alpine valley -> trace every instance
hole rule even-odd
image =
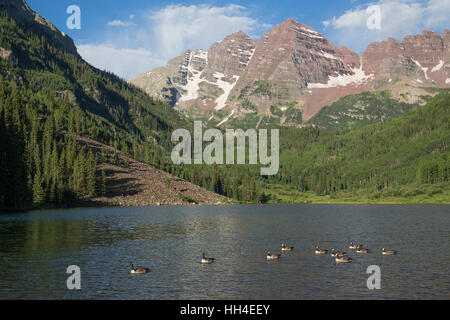
[[[190,50],[170,61],[167,66],[146,72],[128,82],[111,73],[102,71],[84,62],[71,38],[29,7],[25,0],[0,0],[0,210],[20,210],[31,208],[86,206],[142,206],[241,203],[355,202],[362,203],[450,203],[450,158],[448,148],[450,141],[450,30],[441,34],[431,31],[399,40],[393,39],[371,44],[361,56],[344,47],[337,47],[316,30],[290,19],[275,27],[257,42],[242,32],[237,32],[212,45],[208,51]],[[171,134],[180,127],[193,131],[193,120],[202,120],[207,127],[232,128],[280,128],[280,170],[275,176],[260,176],[260,165],[173,165],[170,155],[174,145]]]

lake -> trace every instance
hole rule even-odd
[[[0,299],[259,299],[450,299],[449,250],[450,205],[252,205],[247,206],[203,206],[56,210],[0,215]],[[316,245],[328,249],[334,248],[345,250],[354,260],[349,264],[336,264],[331,255],[315,256],[314,251]],[[75,264],[81,268],[81,291],[68,291],[66,268]],[[377,264],[381,270],[381,290],[368,290],[366,283],[368,278],[367,267]],[[267,250],[280,254],[282,242],[295,247],[294,251],[283,255],[279,261],[266,261]],[[366,255],[359,255],[347,248],[352,240],[372,250]],[[139,266],[151,268],[153,272],[143,275],[130,275],[130,261]],[[217,259],[213,265],[201,265],[202,252]],[[380,251],[383,247],[400,251],[397,256],[383,256]]]

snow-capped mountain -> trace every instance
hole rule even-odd
[[[347,95],[377,90],[390,90],[397,99],[409,102],[417,100],[418,96],[431,94],[423,87],[450,87],[450,31],[446,30],[443,36],[436,32],[424,31],[421,35],[409,36],[402,40],[389,39],[383,42],[370,44],[362,56],[344,47],[337,47],[323,35],[311,28],[291,19],[279,24],[256,42],[242,32],[238,32],[213,45],[208,52],[201,50],[187,51],[181,56],[170,61],[167,66],[140,75],[129,81],[142,88],[151,95],[165,100],[179,110],[195,119],[201,119],[217,125],[232,125],[233,120],[242,120],[253,124],[272,123],[273,118],[278,118],[275,123],[282,124],[299,125],[305,120],[309,120],[322,108]]]

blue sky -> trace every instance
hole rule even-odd
[[[213,43],[238,30],[242,30],[256,40],[269,30],[289,17],[312,27],[326,36],[338,46],[344,45],[361,54],[369,43],[386,39],[390,37],[401,38],[409,34],[416,34],[426,29],[430,29],[442,33],[445,28],[450,29],[450,0],[379,0],[375,1],[353,0],[304,0],[288,1],[284,0],[242,1],[163,1],[141,0],[113,1],[101,0],[27,0],[31,8],[50,20],[62,31],[70,35],[74,40],[81,55],[94,66],[111,71],[126,79],[166,64],[168,60],[182,53],[187,49],[208,49]],[[66,10],[69,5],[78,5],[81,10],[81,30],[68,30],[66,23],[67,17]],[[366,10],[371,5],[379,5],[381,16],[380,29],[367,29],[367,21],[370,15]]]

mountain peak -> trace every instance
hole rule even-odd
[[[248,114],[256,114],[252,121],[264,120],[267,115],[273,116],[272,106],[279,106],[284,113],[292,107],[290,114],[284,114],[289,123],[298,124],[301,114],[306,121],[323,107],[332,103],[343,96],[373,90],[377,81],[385,82],[387,87],[394,86],[397,69],[409,83],[448,87],[450,78],[447,74],[447,62],[450,58],[450,31],[446,30],[442,37],[433,31],[424,31],[421,35],[409,36],[401,41],[391,38],[379,44],[372,44],[362,57],[345,46],[337,47],[322,34],[314,29],[291,18],[287,18],[284,22],[275,26],[256,42],[241,31],[237,31],[211,47],[207,54],[197,55],[182,59],[179,68],[164,68],[164,77],[160,71],[153,72],[151,77],[145,76],[132,82],[154,96],[171,91],[175,107],[195,119],[209,118],[209,121],[218,121],[219,126],[234,119],[245,119]],[[163,84],[163,89],[154,91],[161,80],[169,79],[169,85]],[[282,116],[278,121],[285,121]],[[223,109],[221,113],[216,112]]]
[[[287,26],[304,27],[306,29],[317,32],[317,31],[307,25],[304,24],[291,18],[287,18],[281,25]]]
[[[219,43],[231,41],[247,41],[247,40],[251,39],[246,33],[240,30],[239,30],[227,36],[221,41]]]
[[[5,13],[10,16],[11,16],[16,19],[21,18],[20,20],[27,19],[29,19],[33,17],[34,13],[28,5],[25,0],[0,0],[0,11],[1,13]]]
[[[0,14],[4,14],[13,19],[25,29],[33,28],[34,27],[50,36],[59,46],[73,54],[78,55],[75,45],[72,39],[64,33],[59,30],[48,20],[42,17],[31,9],[25,0],[0,0]]]
[[[294,24],[298,23],[297,21],[293,19],[288,17],[282,24]]]
[[[244,32],[241,30],[239,30],[235,32],[231,35],[234,36],[248,37],[248,35]]]

